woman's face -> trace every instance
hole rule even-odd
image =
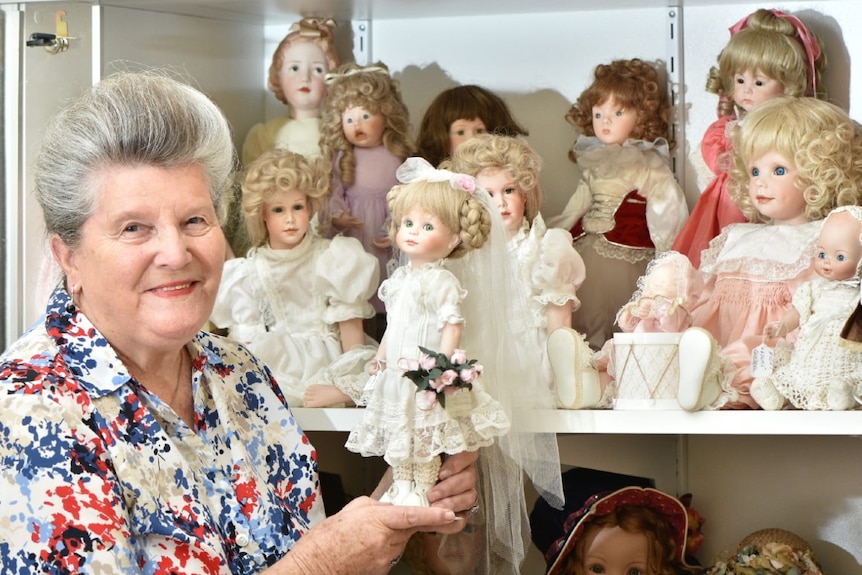
[[[54,252],[67,277],[68,286],[77,286],[77,305],[118,351],[127,353],[134,350],[170,350],[189,341],[208,319],[218,290],[225,250],[225,239],[218,223],[203,170],[198,166],[168,168],[149,166],[124,166],[114,165],[94,175],[96,209],[83,226],[81,244],[73,250],[56,237],[51,240]]]

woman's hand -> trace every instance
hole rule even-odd
[[[350,502],[340,511],[317,525],[304,535],[289,553],[274,566],[266,571],[266,575],[371,575],[388,573],[400,557],[410,537],[417,531],[457,532],[465,523],[450,509],[439,507],[416,507],[396,506],[376,501],[368,497],[360,497]]]

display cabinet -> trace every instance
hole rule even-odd
[[[564,120],[565,112],[590,79],[593,66],[613,59],[638,57],[661,62],[676,104],[674,168],[692,206],[699,194],[687,157],[715,115],[716,97],[703,89],[707,73],[728,37],[728,26],[759,7],[774,7],[797,14],[822,38],[829,63],[823,81],[831,99],[858,119],[862,113],[862,83],[851,64],[862,57],[862,38],[850,32],[862,18],[862,5],[854,0],[785,1],[773,4],[681,0],[673,5],[654,0],[537,0],[527,3],[517,0],[111,0],[104,2],[0,2],[3,13],[4,239],[4,314],[6,343],[16,338],[40,313],[35,289],[43,247],[38,211],[29,195],[31,155],[45,121],[66,98],[112,70],[165,65],[190,78],[222,106],[231,121],[238,146],[252,124],[284,113],[284,107],[264,88],[269,56],[292,22],[303,16],[333,17],[339,21],[339,49],[344,59],[385,62],[399,80],[415,126],[435,94],[456,84],[479,83],[501,94],[530,133],[529,140],[544,159],[545,216],[558,214],[573,191],[579,174],[566,155],[576,135]],[[862,412],[723,412],[587,411],[548,412],[541,431],[557,432],[564,463],[654,477],[659,487],[672,492],[692,491],[696,508],[706,517],[706,542],[699,555],[704,562],[754,529],[783,526],[812,542],[827,573],[862,573],[862,425]],[[296,409],[297,418],[318,446],[323,463],[365,486],[375,475],[343,451],[344,434],[362,415],[356,409]],[[32,32],[52,32],[60,10],[72,37],[67,51],[57,54],[23,45]],[[542,563],[534,552],[524,573],[541,573]]]

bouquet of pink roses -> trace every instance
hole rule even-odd
[[[483,366],[474,359],[468,360],[464,350],[456,349],[450,358],[443,354],[418,346],[423,355],[419,360],[409,360],[404,376],[415,383],[419,391],[424,394],[425,403],[430,408],[436,401],[445,408],[445,398],[452,395],[462,389],[472,390],[472,383],[483,373]]]

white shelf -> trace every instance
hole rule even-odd
[[[706,411],[690,413],[684,411],[616,410],[553,410],[542,414],[534,431],[565,434],[732,435],[784,435],[845,436],[862,435],[862,411],[783,411],[777,412],[755,411]],[[302,428],[307,431],[349,431],[360,422],[364,411],[360,408],[294,408],[293,412]]]

